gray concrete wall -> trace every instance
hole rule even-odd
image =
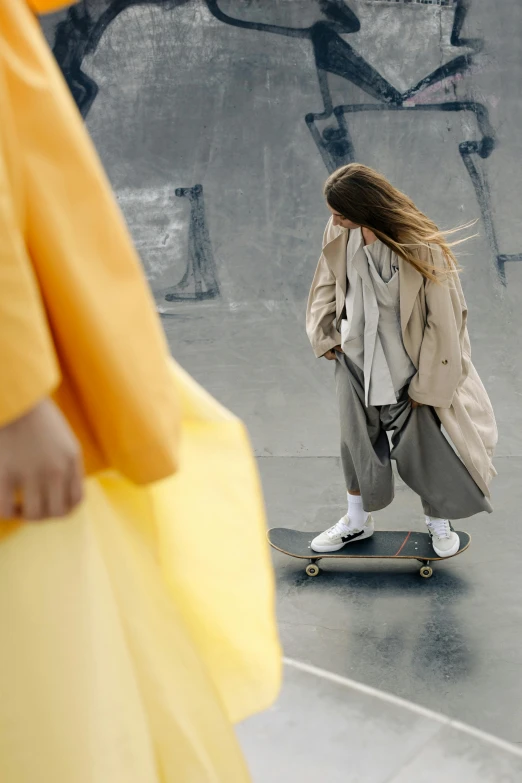
[[[352,159],[377,167],[444,228],[477,218],[479,236],[461,250],[475,361],[494,402],[501,432],[499,455],[521,454],[522,428],[519,348],[522,280],[522,245],[519,160],[522,150],[522,56],[522,5],[516,0],[494,3],[483,0],[440,0],[431,4],[401,0],[208,0],[118,2],[85,0],[73,12],[46,20],[46,31],[79,102],[137,244],[175,356],[197,378],[248,423],[258,455],[328,456],[337,454],[337,424],[330,367],[313,359],[303,328],[305,300],[319,251],[327,214],[320,190],[328,170]]]

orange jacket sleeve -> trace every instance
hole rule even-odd
[[[52,392],[59,382],[60,375],[51,335],[37,280],[28,253],[20,223],[20,214],[23,210],[23,204],[17,202],[13,185],[16,175],[8,168],[13,166],[11,151],[11,144],[15,137],[6,99],[6,90],[0,58],[0,115],[2,119],[0,130],[0,427],[27,412],[42,398]]]
[[[69,6],[75,3],[78,0],[28,0],[28,4],[35,13],[42,14],[53,12],[65,7]]]

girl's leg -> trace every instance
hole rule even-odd
[[[484,511],[492,512],[491,506],[442,432],[438,418],[433,409],[427,406],[412,409],[406,392],[397,404],[381,409],[382,425],[393,431],[391,457],[396,460],[399,474],[406,484],[421,497],[426,516],[446,520],[455,520],[469,517]]]
[[[341,460],[350,503],[356,506],[358,496],[362,497],[363,511],[370,512],[379,510],[389,505],[394,498],[394,486],[388,438],[381,424],[378,408],[372,407],[366,408],[362,372],[344,355],[339,355],[335,367],[336,390],[339,408],[341,436]]]
[[[387,435],[381,427],[378,408],[365,409],[362,372],[344,356],[338,355],[335,371],[341,428],[341,457],[348,495],[348,514],[331,527],[313,539],[311,546],[313,550],[320,552],[336,551],[353,541],[359,541],[373,535],[374,525],[370,512],[385,507],[392,501],[394,492],[393,479]]]

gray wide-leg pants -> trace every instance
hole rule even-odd
[[[341,435],[341,459],[348,491],[360,491],[365,512],[377,511],[389,505],[394,498],[394,483],[391,459],[396,461],[398,473],[406,484],[419,495],[426,515],[450,519],[463,519],[484,511],[492,512],[489,501],[471,477],[465,466],[443,434],[439,420],[433,408],[426,406],[413,409],[408,396],[408,387],[404,388],[396,404],[377,407],[365,407],[364,381],[363,372],[344,355],[338,353],[335,368],[336,387],[340,413]],[[388,437],[387,432],[391,432],[391,451]]]

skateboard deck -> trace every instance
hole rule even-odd
[[[319,533],[297,531],[286,528],[273,528],[268,531],[268,541],[273,548],[289,556],[309,561],[305,571],[311,578],[321,573],[317,562],[322,559],[360,559],[367,558],[390,559],[406,559],[417,560],[423,564],[420,570],[420,575],[425,578],[431,577],[433,572],[430,563],[434,561],[451,559],[438,557],[433,550],[429,534],[415,531],[376,531],[372,537],[359,541],[354,541],[345,545],[342,549],[334,552],[316,552],[311,549],[311,542]],[[454,557],[466,550],[470,546],[471,538],[467,532],[456,531],[460,539],[460,548]]]

